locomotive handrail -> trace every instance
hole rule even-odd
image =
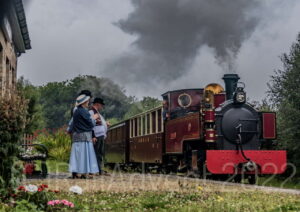
[[[259,121],[259,119],[239,119],[239,121]]]

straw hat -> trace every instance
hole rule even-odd
[[[76,100],[75,106],[77,106],[81,105],[86,102],[90,99],[90,96],[88,96],[84,94],[83,94],[79,96],[78,96]]]

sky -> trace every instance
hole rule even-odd
[[[254,100],[261,100],[266,96],[267,86],[275,69],[282,69],[281,55],[288,52],[300,29],[300,1],[296,0],[209,0],[84,0],[24,0],[27,22],[31,40],[32,49],[21,55],[18,62],[18,77],[23,76],[35,85],[43,85],[48,82],[68,80],[79,75],[91,75],[110,78],[124,88],[127,94],[139,97],[146,96],[158,97],[163,93],[170,90],[189,88],[204,88],[207,84],[215,82],[223,85],[222,76],[227,73],[236,73],[246,85],[247,96]]]

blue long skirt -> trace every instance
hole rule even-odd
[[[69,167],[69,171],[71,172],[75,172],[80,174],[93,173],[98,173],[99,171],[98,165],[94,149],[93,144],[92,142],[73,142],[72,145],[70,158]]]

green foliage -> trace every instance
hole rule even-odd
[[[47,202],[53,199],[55,197],[54,196],[53,192],[49,192],[44,190],[42,191],[32,192],[24,191],[18,192],[17,195],[16,199],[17,201],[17,208],[26,208],[28,209],[23,211],[37,211],[37,209],[41,210],[45,210],[47,207]]]
[[[99,97],[103,98],[106,104],[103,114],[107,119],[112,118],[121,119],[127,110],[131,99],[125,95],[125,91],[123,90],[116,84],[109,79],[92,76],[79,76],[73,79],[61,82],[53,82],[39,88],[40,94],[40,102],[43,106],[43,113],[47,129],[48,128],[58,128],[68,123],[70,119],[71,115],[71,111],[74,106],[75,99],[81,90],[91,90],[93,97]]]
[[[258,111],[270,112],[273,111],[270,105],[270,104],[267,99],[263,99],[263,100],[259,102],[260,101],[250,101],[250,105],[256,109]]]
[[[51,160],[47,160],[46,162],[49,174],[50,173],[57,173],[61,172],[60,173],[64,172],[64,173],[68,172],[69,163],[66,160],[65,162],[63,161],[54,160],[50,159]],[[40,164],[37,163],[36,166],[37,164],[36,168],[37,170],[41,170]],[[68,156],[70,156],[69,154]]]
[[[52,129],[57,129],[67,124],[71,117],[71,111],[74,106],[75,100],[81,90],[91,90],[93,97],[100,97],[104,99],[106,105],[102,113],[106,119],[110,121],[113,124],[137,114],[158,106],[162,103],[158,99],[150,97],[145,97],[140,101],[132,97],[127,97],[124,92],[126,91],[109,79],[92,76],[79,76],[69,80],[58,82],[52,82],[45,84],[47,85],[37,87],[30,84],[30,82],[21,77],[18,81],[18,89],[25,97],[28,101],[27,117],[28,123],[26,126],[25,132],[29,134],[33,133],[37,129],[43,129],[44,127]]]
[[[40,93],[37,87],[33,86],[28,80],[26,80],[22,77],[18,79],[17,88],[18,90],[24,97],[28,101],[27,114],[26,118],[27,122],[25,129],[25,133],[29,134],[33,133],[36,129],[40,129],[44,127],[44,121],[42,111],[42,106],[39,102],[40,98]]]
[[[183,192],[150,191],[128,192],[88,192],[81,195],[76,195],[65,192],[61,192],[56,195],[56,199],[66,199],[74,203],[75,207],[72,209],[75,211],[198,211],[218,211],[222,212],[227,211],[300,211],[300,203],[297,195],[290,195],[282,193],[266,193],[258,191],[247,191],[246,189],[242,191],[228,192],[213,191],[201,192]]]
[[[17,212],[22,212],[20,211],[26,212],[24,211],[29,212],[35,212],[37,211],[37,207],[36,205],[31,203],[27,200],[25,199],[23,199],[19,201],[16,201],[16,205],[15,210]]]
[[[150,97],[142,97],[144,98],[140,101],[134,100],[130,106],[128,112],[124,115],[124,119],[127,119],[137,114],[141,113],[159,106],[162,104],[161,101],[156,98]]]
[[[22,134],[25,127],[26,121],[27,102],[24,98],[16,94],[12,94],[10,98],[0,98],[0,156],[1,160],[0,169],[0,199],[4,198],[8,195],[10,191],[14,189],[18,184],[22,175],[21,164],[18,162],[17,157],[19,153],[19,147],[18,142]]]
[[[66,127],[63,127],[54,132],[49,133],[45,133],[45,132],[37,136],[36,139],[37,142],[43,144],[48,148],[49,154],[50,159],[54,159],[60,161],[67,162],[69,159],[71,148],[71,138],[69,134],[65,132]]]
[[[300,176],[300,108],[300,49],[300,32],[296,41],[292,46],[289,54],[283,54],[281,58],[283,65],[283,70],[277,70],[272,78],[271,82],[269,85],[269,95],[274,108],[278,110],[278,118],[279,140],[280,148],[287,149],[289,162],[291,162],[298,167],[298,175]]]

